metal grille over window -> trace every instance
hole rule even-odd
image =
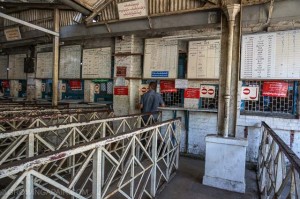
[[[264,87],[263,86],[264,82],[262,81],[244,81],[242,86],[247,86],[251,87],[254,86],[258,86],[259,88],[258,100],[242,100],[241,107],[241,112],[244,113],[250,113],[248,114],[255,113],[272,113],[272,117],[274,114],[283,115],[297,115],[297,100],[298,92],[297,90],[298,86],[298,82],[292,81],[279,81],[282,82],[286,82],[288,85],[286,97],[270,96],[263,96],[263,91]]]
[[[107,85],[107,94],[113,94],[113,82],[108,82]]]
[[[165,92],[161,93],[161,94],[166,106],[169,107],[183,107],[184,105],[184,89],[177,89],[177,92]]]
[[[207,98],[201,97],[201,93],[200,96],[199,109],[203,109],[206,110],[204,109],[213,110],[217,110],[218,108],[219,91],[219,86],[215,86],[215,96],[212,98]]]

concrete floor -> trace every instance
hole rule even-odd
[[[172,180],[157,197],[159,199],[259,199],[257,188],[256,179],[256,175],[254,171],[250,170],[246,170],[246,193],[244,194],[237,193],[210,187],[202,184],[202,179],[204,175],[204,168],[205,162],[201,160],[194,159],[185,157],[181,157],[180,160],[179,170],[176,175]]]

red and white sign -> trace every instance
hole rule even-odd
[[[201,85],[200,90],[200,97],[203,98],[214,98],[215,96],[215,86],[207,85]]]
[[[148,91],[149,90],[148,87],[150,87],[146,84],[142,84],[141,86],[140,84],[139,90],[139,94],[142,95]]]
[[[161,80],[160,83],[160,92],[163,93],[168,93],[177,92],[177,89],[175,87],[175,81],[173,80]]]
[[[129,91],[128,93],[128,87],[126,86],[117,86],[119,87],[114,87],[114,95],[128,95]]]
[[[288,83],[284,82],[276,81],[272,81],[274,82],[263,82],[263,89],[262,94],[263,96],[276,97],[287,97],[288,87]]]
[[[42,92],[45,92],[46,90],[46,84],[44,83],[42,83],[41,88]]]
[[[184,97],[185,98],[199,99],[200,97],[200,89],[198,88],[187,88],[186,90],[185,88]]]
[[[259,92],[259,87],[257,86],[251,86],[249,87],[242,87],[241,100],[249,100],[256,101],[258,100]]]
[[[95,84],[94,89],[94,93],[99,94],[100,92],[100,85],[99,84]]]
[[[22,91],[22,83],[19,83],[18,86],[18,91]]]
[[[66,83],[62,83],[61,86],[61,92],[64,93],[66,92]]]

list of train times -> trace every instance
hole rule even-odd
[[[8,56],[0,56],[0,79],[7,79],[7,75],[8,61]]]
[[[60,52],[60,57],[59,74],[59,78],[62,79],[80,79],[81,61],[81,46],[79,45],[74,45],[70,46],[65,46],[61,47]]]
[[[53,52],[45,52],[43,53],[37,53],[36,76],[36,78],[47,79],[48,79],[52,78],[53,66]]]
[[[176,40],[168,40],[153,38],[155,39],[146,39],[145,41],[144,68],[144,78],[158,78],[152,74],[162,72],[166,75],[161,78],[177,78],[178,68],[178,41]]]
[[[9,64],[8,79],[15,80],[25,80],[26,78],[26,73],[24,73],[24,58],[26,58],[26,54],[18,54],[14,55],[9,55]]]
[[[190,79],[218,79],[219,77],[220,61],[220,52],[221,44],[219,39],[217,40],[211,40],[193,41],[189,42],[188,66],[188,73],[187,77]]]
[[[109,47],[105,48],[85,49],[83,51],[83,63],[82,74],[82,78],[88,79],[95,78],[111,78],[111,49],[112,48]]]
[[[243,36],[242,45],[241,70],[241,78],[244,79],[300,79],[300,30],[294,30],[292,31],[285,31],[273,33],[269,33],[253,35],[249,35]]]

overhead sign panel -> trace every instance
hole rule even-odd
[[[146,5],[145,0],[136,0],[127,2],[119,3],[118,6],[119,19],[122,19],[135,18],[147,16],[147,9]]]

